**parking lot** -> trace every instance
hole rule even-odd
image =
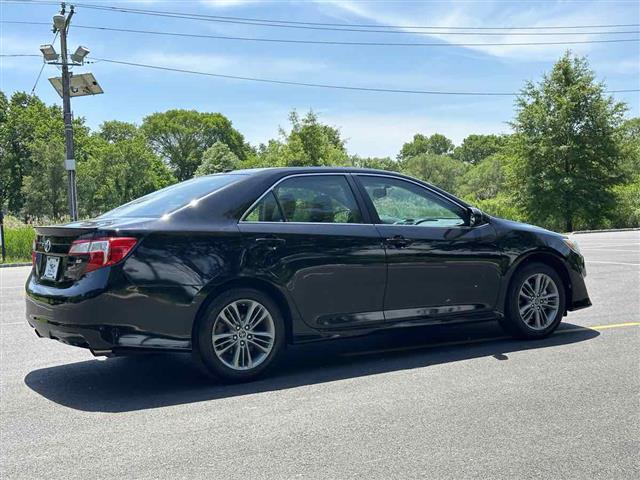
[[[507,339],[495,323],[386,332],[369,337],[294,348],[288,351],[279,370],[261,381],[235,386],[212,385],[194,368],[188,355],[166,354],[100,360],[87,351],[36,337],[24,318],[24,283],[30,267],[0,269],[1,478],[133,478],[137,479],[218,478],[258,479],[267,478],[579,478],[628,479],[640,477],[640,231],[576,235],[587,261],[587,284],[594,307],[568,314],[558,333],[545,340],[526,342]]]

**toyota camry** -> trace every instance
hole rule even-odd
[[[189,351],[211,376],[226,381],[246,381],[265,373],[287,345],[363,334],[389,328],[497,320],[506,331],[519,338],[535,339],[551,335],[567,312],[591,305],[585,285],[585,263],[576,243],[568,237],[538,227],[492,217],[431,184],[393,172],[348,168],[309,167],[242,170],[195,178],[149,194],[91,220],[38,228],[32,256],[33,268],[26,285],[27,320],[38,336],[89,349],[95,355],[109,356],[148,351]]]

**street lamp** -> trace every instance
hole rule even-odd
[[[65,29],[66,25],[66,21],[67,19],[65,15],[63,14],[57,14],[53,16],[53,24],[55,29],[59,31]]]
[[[76,50],[71,56],[72,61],[79,64],[82,64],[86,55],[90,52],[88,48],[82,46],[78,46]]]
[[[59,55],[51,44],[40,45],[40,50],[42,53],[45,61],[49,62],[52,61],[57,61],[59,57]]]

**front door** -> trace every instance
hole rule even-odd
[[[248,243],[248,263],[288,291],[305,322],[311,327],[326,329],[362,326],[384,322],[383,304],[386,276],[385,251],[377,230],[359,204],[347,176],[340,174],[301,174],[288,177],[276,184],[248,213],[238,225]]]
[[[390,176],[365,174],[356,176],[374,214],[377,228],[385,242],[388,266],[388,277],[384,303],[385,319],[392,322],[406,319],[423,318],[440,318],[489,312],[495,309],[500,286],[499,259],[494,243],[496,237],[490,224],[469,227],[466,208],[416,182]]]

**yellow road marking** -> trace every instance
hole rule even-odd
[[[627,323],[609,324],[600,325],[592,326],[586,326],[582,328],[586,328],[596,330],[602,330],[616,328],[629,327],[636,326],[640,326],[640,322],[625,322]],[[568,330],[572,330],[574,331],[579,329],[566,329],[568,332]]]
[[[348,352],[341,355],[346,357],[370,355],[376,353],[390,353],[415,350],[452,346],[481,343],[509,339],[513,339],[513,337],[504,335],[506,336],[488,337],[473,339],[436,343],[384,349],[371,350],[359,352]],[[618,328],[633,327],[640,327],[640,322],[625,322],[627,323],[610,324],[559,329],[553,334],[572,333],[588,330],[602,330]]]

